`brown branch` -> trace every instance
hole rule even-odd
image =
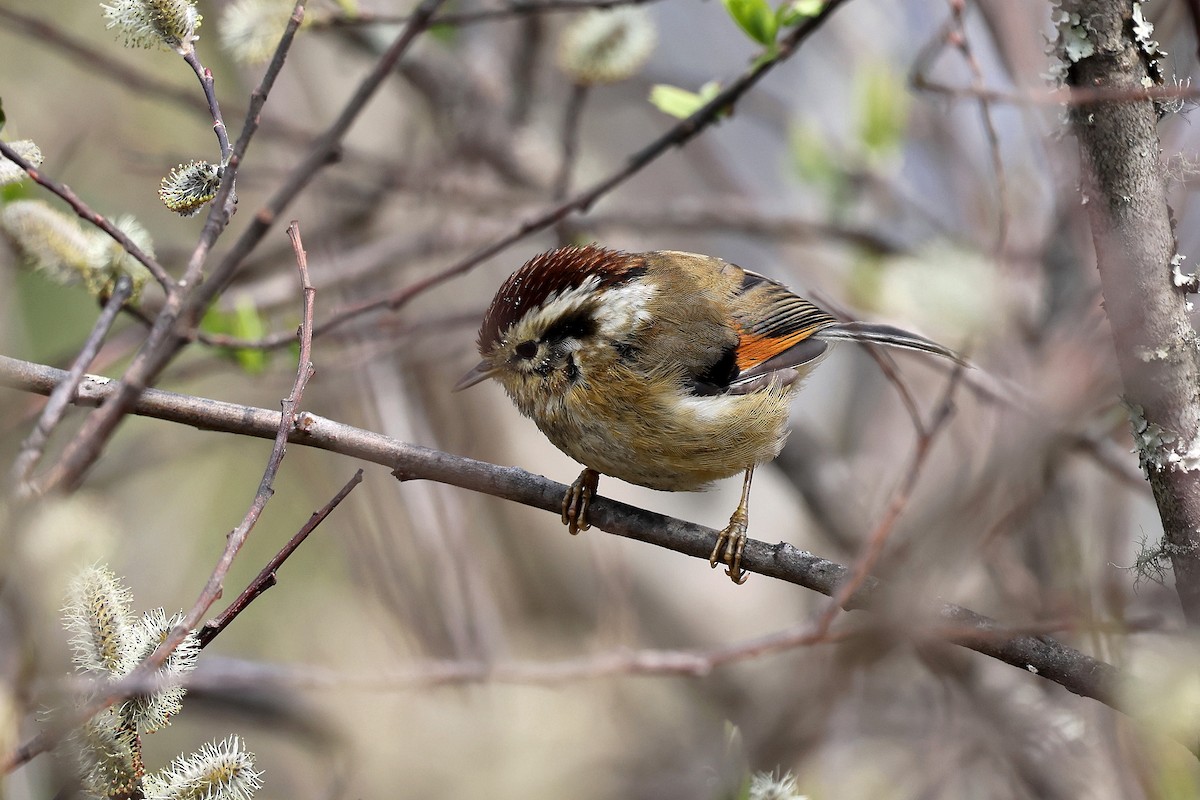
[[[256,494],[241,523],[228,535],[226,545],[196,602],[151,656],[135,670],[151,675],[189,632],[195,629],[214,602],[222,596],[224,578],[274,492],[273,485],[285,454],[290,432],[295,423],[298,407],[308,382],[314,371],[312,360],[312,338],[315,292],[309,277],[307,262],[297,223],[293,221],[287,231],[294,248],[303,296],[302,321],[298,332],[300,347],[297,371],[290,394],[281,403],[282,410],[274,438],[274,444]]]
[[[417,446],[303,412],[290,433],[290,441],[388,466],[399,478],[431,480],[495,496],[559,514],[566,486],[514,467],[502,467]],[[997,622],[960,606],[945,603],[936,610],[941,620],[973,631],[973,635],[951,638],[954,642],[1024,670],[1033,667],[1039,676],[1118,709],[1118,669],[1043,635],[992,636],[1003,629]],[[146,391],[134,406],[134,413],[202,428],[263,438],[275,436],[281,419],[278,412],[151,389]],[[599,497],[588,512],[595,528],[679,552],[707,563],[717,531]],[[845,567],[781,542],[773,545],[750,539],[743,554],[743,569],[832,595],[850,574]],[[47,394],[65,376],[60,370],[0,356],[0,385]],[[114,391],[111,381],[91,376],[81,385],[75,401],[83,406],[99,403]],[[878,600],[878,582],[869,577],[847,601],[847,609],[871,609]]]
[[[1007,250],[1010,209],[1010,197],[997,130],[993,117],[990,100],[980,97],[978,101],[982,126],[984,130],[995,176],[998,202],[995,251],[1003,261]],[[986,87],[982,69],[970,45],[964,20],[965,0],[949,0],[955,32],[948,42],[956,46],[967,65],[972,77],[972,88],[978,90]]]
[[[420,34],[426,30],[435,11],[446,0],[423,0],[396,38],[360,83],[335,120],[314,142],[309,151],[262,208],[257,211],[251,224],[216,268],[191,305],[191,309],[197,316],[229,284],[246,257],[256,247],[279,216],[316,176],[321,168],[337,158],[342,139],[384,82],[392,73],[400,59]]]
[[[1070,124],[1080,144],[1082,181],[1105,307],[1109,317],[1127,404],[1131,407],[1134,437],[1156,501],[1164,531],[1164,552],[1172,561],[1177,592],[1188,624],[1200,627],[1200,393],[1200,353],[1188,314],[1186,293],[1173,283],[1172,268],[1176,245],[1156,127],[1158,118],[1153,101],[1131,103],[1102,102],[1074,107]],[[1122,0],[1066,0],[1061,10],[1082,17],[1094,54],[1066,64],[1069,85],[1132,91],[1153,79],[1147,65],[1150,57],[1132,37],[1132,6]]]
[[[461,12],[453,12],[436,15],[431,24],[441,26],[465,26],[479,23],[553,12],[574,12],[595,9],[606,9],[647,4],[657,0],[538,0],[532,1],[516,0],[503,7]],[[317,17],[311,22],[314,28],[326,27],[331,28],[370,25],[386,25],[407,23],[412,15],[381,14],[361,11],[350,14],[335,12]]]
[[[707,104],[642,149],[629,157],[624,167],[519,225],[508,234],[463,258],[441,271],[398,290],[388,296],[339,309],[317,326],[317,336],[330,331],[364,314],[384,310],[395,311],[426,291],[473,269],[481,263],[528,236],[553,226],[573,212],[588,210],[595,202],[632,177],[673,147],[681,147],[730,112],[736,102],[776,66],[783,62],[847,0],[829,0],[818,15],[808,19],[789,34],[779,45],[773,57],[758,61]]]
[[[287,558],[291,556],[305,540],[363,479],[363,469],[358,469],[355,474],[327,504],[312,514],[310,518],[288,542],[268,563],[242,592],[223,612],[200,628],[198,635],[200,647],[205,647],[225,629],[257,598],[277,583],[277,571]]]
[[[7,143],[0,141],[0,156],[17,164],[33,180],[66,202],[78,216],[101,230],[116,241],[127,252],[146,268],[169,296],[174,288],[174,281],[157,261],[147,254],[122,231],[109,222],[107,218],[91,209],[67,184],[61,184],[46,176],[12,149]]]
[[[298,0],[272,60],[259,85],[253,92],[242,132],[224,168],[221,184],[177,291],[170,291],[143,346],[123,375],[117,394],[103,408],[89,416],[55,465],[38,484],[37,491],[44,493],[58,487],[73,490],[100,454],[123,417],[143,390],[153,382],[187,339],[176,329],[182,318],[185,330],[194,328],[206,303],[194,303],[196,296],[207,284],[202,281],[208,252],[228,223],[236,173],[260,120],[260,112],[280,70],[302,20],[306,0]]]
[[[184,60],[193,69],[201,85],[204,92],[209,113],[213,121],[213,128],[219,144],[222,162],[231,155],[231,145],[215,91],[215,83],[212,71],[201,64],[193,48],[184,54]]]
[[[113,290],[80,351],[72,363],[67,379],[59,385],[51,395],[33,429],[22,443],[21,448],[14,462],[12,473],[13,484],[18,496],[30,496],[29,478],[40,459],[51,434],[62,418],[85,372],[92,363],[122,308],[133,292],[133,282],[128,275],[122,274],[117,279]]]
[[[814,629],[818,635],[826,632],[842,608],[847,607],[850,599],[868,579],[898,521],[905,511],[937,436],[952,416],[953,408],[952,399],[965,366],[959,363],[952,374],[938,408],[929,425],[918,425],[918,434],[911,459],[901,483],[894,491],[884,514],[870,535],[848,578],[840,585],[823,611],[818,617]]]
[[[10,757],[0,764],[0,774],[52,747],[64,734],[104,709],[140,691],[137,687],[156,679],[156,674],[170,655],[199,624],[201,620],[223,592],[223,583],[232,564],[274,493],[273,484],[285,454],[290,432],[294,429],[298,405],[313,371],[311,355],[313,309],[315,292],[309,280],[306,258],[300,240],[297,223],[293,222],[288,229],[294,247],[303,290],[303,320],[299,331],[300,353],[296,377],[289,396],[281,402],[282,411],[275,423],[274,444],[255,495],[241,523],[228,534],[225,547],[197,599],[181,621],[171,629],[152,653],[120,680],[104,684],[92,699],[53,728],[43,732],[19,749],[19,761]]]

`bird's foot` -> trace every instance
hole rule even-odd
[[[710,566],[714,568],[720,563],[727,565],[726,574],[735,583],[739,585],[744,584],[749,576],[741,570],[741,560],[747,537],[748,513],[744,507],[740,506],[732,516],[728,524],[719,534],[710,558]]]
[[[598,487],[600,473],[587,467],[580,474],[568,490],[562,502],[562,520],[571,535],[575,535],[592,527],[587,519],[587,514]]]

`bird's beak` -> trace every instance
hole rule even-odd
[[[475,385],[493,376],[497,370],[487,361],[481,361],[461,378],[454,387],[452,391],[457,392]]]

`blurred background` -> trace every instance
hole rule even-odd
[[[571,482],[580,467],[551,446],[491,382],[457,395],[449,389],[478,360],[473,343],[482,312],[503,279],[532,255],[567,241],[709,253],[775,278],[853,317],[897,324],[969,353],[977,365],[954,394],[955,409],[874,572],[886,582],[885,612],[840,617],[834,640],[688,677],[615,673],[563,678],[554,665],[627,651],[693,649],[745,641],[809,620],[826,598],[758,575],[739,588],[701,561],[594,530],[569,538],[557,516],[428,482],[399,483],[379,466],[279,571],[279,582],[201,654],[195,688],[171,727],[144,740],[149,769],[231,732],[242,736],[265,775],[260,797],[722,798],[738,796],[752,773],[793,773],[797,791],[813,798],[1188,798],[1200,791],[1198,763],[1175,739],[1200,735],[1199,655],[1152,551],[1162,530],[1132,449],[1062,107],[1046,102],[982,102],[974,86],[1022,98],[1046,97],[1050,6],[1034,0],[977,0],[960,11],[944,0],[853,0],[738,103],[733,114],[552,230],[530,236],[394,312],[361,316],[317,339],[304,409],[389,436]],[[582,12],[520,13],[438,27],[413,48],[346,137],[343,151],[283,217],[299,220],[317,293],[317,320],[429,277],[609,174],[676,123],[655,85],[694,93],[742,74],[762,50],[714,0],[659,0],[622,12],[615,39],[643,37],[645,55],[607,83],[570,69],[581,26],[615,25]],[[271,443],[129,417],[79,491],[12,515],[0,541],[0,751],[7,753],[38,730],[38,714],[59,702],[72,662],[59,614],[68,580],[83,565],[106,563],[131,587],[135,610],[189,608],[255,492]],[[180,218],[157,202],[160,178],[180,163],[218,155],[196,78],[175,53],[125,49],[95,2],[0,0],[0,88],[7,141],[33,138],[46,156],[42,169],[107,216],[136,215],[169,272],[181,275],[205,217]],[[906,472],[918,433],[900,393],[863,349],[843,344],[805,383],[784,454],[757,474],[750,533],[850,565]],[[345,21],[346,6],[313,0],[238,178],[239,212],[215,250],[218,259],[349,97],[399,28]],[[1048,633],[1148,680],[1152,690],[1129,696],[1134,719],[937,637],[936,607],[955,601],[1019,629]],[[62,367],[70,363],[98,313],[87,292],[24,269],[17,250],[0,244],[0,353]],[[360,465],[342,456],[291,446],[271,502],[225,583],[229,600]],[[233,137],[264,68],[251,45],[261,15],[270,54],[290,5],[201,0],[200,59],[211,71]],[[301,303],[292,251],[278,224],[205,320],[205,330],[250,339],[295,331]],[[191,344],[166,372],[160,388],[274,409],[292,386],[296,348],[238,349]],[[1198,135],[1184,108],[1160,124],[1182,254],[1195,251],[1194,166]],[[741,482],[732,479],[703,494],[665,494],[604,479],[601,494],[718,528],[736,504]],[[1146,8],[1165,51],[1168,80],[1189,81],[1197,47],[1184,3],[1157,1]],[[926,423],[947,389],[948,366],[901,353],[895,367]],[[4,797],[70,796],[60,759],[43,756],[0,780]],[[9,464],[43,399],[0,389],[0,453]],[[146,334],[143,325],[122,318],[90,372],[118,376]],[[455,680],[452,665],[499,665],[501,676]],[[48,465],[84,415],[74,409],[50,444]],[[462,0],[450,13],[505,8],[489,0]],[[360,10],[397,16],[409,6],[376,0]],[[578,147],[561,169],[572,114],[578,120]],[[152,284],[139,302],[152,314],[162,296]],[[3,196],[49,199],[28,183]]]

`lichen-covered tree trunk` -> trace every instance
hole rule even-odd
[[[1187,301],[1166,194],[1166,179],[1157,131],[1158,112],[1154,102],[1145,98],[1143,89],[1159,82],[1157,51],[1138,4],[1129,0],[1064,0],[1056,13],[1059,30],[1059,56],[1063,59],[1067,84],[1084,92],[1071,107],[1072,128],[1080,143],[1083,191],[1092,231],[1105,306],[1109,317],[1135,437],[1164,528],[1163,554],[1171,560],[1178,594],[1190,625],[1200,625],[1200,352],[1187,315]]]

